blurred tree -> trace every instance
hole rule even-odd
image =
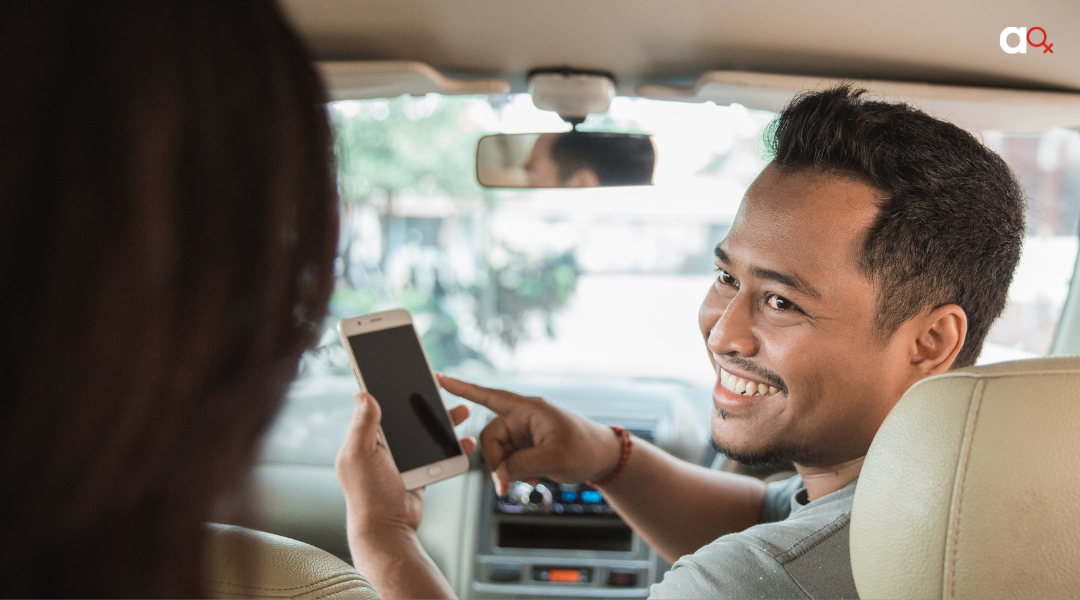
[[[330,111],[335,127],[335,151],[338,161],[338,184],[344,213],[348,215],[354,206],[369,205],[378,210],[381,230],[380,265],[353,264],[352,246],[358,242],[354,228],[343,227],[340,249],[339,281],[344,282],[333,295],[332,308],[335,318],[370,312],[380,306],[375,291],[353,289],[352,282],[371,278],[354,276],[353,270],[373,267],[379,271],[376,281],[382,283],[381,273],[389,256],[390,223],[395,217],[395,200],[405,193],[421,196],[443,196],[459,199],[477,198],[481,193],[474,176],[475,144],[484,131],[467,117],[468,99],[432,95],[421,98],[403,96],[393,99],[336,103]],[[397,299],[411,311],[432,313],[436,318],[434,327],[424,335],[437,368],[477,353],[459,342],[456,323],[441,307],[436,294],[408,293]]]
[[[467,116],[468,99],[431,95],[421,98],[404,96],[390,100],[356,102],[332,112],[336,128],[335,148],[339,163],[339,187],[342,200],[347,203],[392,203],[393,197],[406,190],[422,195],[442,194],[456,198],[478,197],[480,189],[475,179],[475,150],[478,139],[485,132]]]
[[[343,204],[371,204],[380,211],[382,255],[384,262],[388,255],[389,223],[395,214],[394,202],[404,191],[420,196],[442,195],[457,199],[478,198],[481,189],[475,180],[475,146],[483,131],[467,117],[468,99],[430,94],[422,98],[403,96],[387,100],[356,101],[337,103],[331,111],[335,129],[335,151],[338,161],[338,186]],[[349,256],[355,240],[350,230],[343,235],[341,251],[343,256]],[[349,280],[353,264],[345,260],[342,276]]]
[[[422,332],[423,341],[435,368],[443,368],[469,360],[491,364],[482,353],[460,341],[458,319],[472,317],[482,332],[494,337],[510,350],[527,335],[524,321],[533,314],[542,316],[551,335],[553,316],[572,293],[578,271],[571,253],[537,260],[513,252],[511,262],[494,271],[487,263],[489,236],[484,233],[473,240],[480,269],[475,284],[463,287],[455,283],[444,286],[436,272],[432,289],[417,289],[415,275],[406,289],[385,291],[384,271],[396,248],[392,246],[391,225],[396,222],[399,230],[406,215],[397,214],[395,204],[403,196],[452,198],[461,208],[456,217],[472,220],[483,230],[502,194],[480,187],[475,180],[475,155],[478,138],[487,132],[470,115],[470,109],[487,98],[443,97],[433,94],[420,98],[405,96],[388,100],[347,101],[333,104],[330,113],[334,125],[339,191],[343,206],[343,223],[338,266],[338,286],[332,298],[329,326],[335,326],[338,319],[396,306],[407,309],[428,324]],[[361,264],[352,248],[360,243],[356,227],[344,226],[353,211],[363,206],[378,211],[381,232],[378,264]],[[312,356],[312,366],[305,371],[317,372],[319,368],[348,372],[339,350],[325,349],[336,344],[335,336],[324,336],[324,344]],[[473,315],[464,315],[447,308],[450,297],[469,296],[475,299]]]
[[[480,321],[481,330],[490,335],[496,336],[506,348],[512,351],[520,340],[527,337],[527,323],[530,316],[542,317],[547,337],[554,337],[554,315],[569,299],[575,290],[577,279],[580,273],[573,250],[555,254],[549,254],[537,259],[500,244],[500,251],[508,257],[503,266],[491,269],[490,286],[494,293],[494,315]],[[483,291],[473,288],[474,295],[479,296]]]

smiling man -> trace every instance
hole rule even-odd
[[[1005,163],[967,132],[904,105],[868,101],[846,87],[801,96],[778,117],[768,137],[774,158],[750,187],[728,235],[716,247],[717,277],[700,307],[699,326],[717,375],[711,429],[715,447],[742,463],[792,460],[799,475],[773,484],[687,464],[650,445],[539,400],[442,377],[445,390],[491,408],[496,414],[479,439],[501,492],[514,480],[545,476],[566,483],[598,482],[607,500],[648,543],[675,566],[651,591],[654,597],[711,598],[857,598],[851,573],[847,529],[853,495],[864,456],[884,418],[910,385],[926,377],[975,363],[989,328],[1004,306],[1024,231],[1022,193]],[[350,500],[350,540],[354,556],[372,556],[361,568],[383,593],[423,593],[380,578],[387,544],[399,549],[396,565],[419,545],[400,541],[404,527],[386,527],[384,515],[401,510],[389,505],[354,509]],[[347,493],[363,473],[385,468],[370,451],[351,471],[338,465]],[[373,403],[367,398],[358,405],[362,421]]]

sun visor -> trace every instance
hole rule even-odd
[[[506,80],[496,78],[466,79],[446,77],[427,64],[413,61],[321,61],[316,63],[328,89],[330,100],[353,100],[379,98],[392,98],[405,94],[420,96],[430,93],[454,95],[480,95],[509,93],[510,85]]]
[[[871,96],[890,101],[904,101],[934,116],[954,123],[968,130],[994,130],[1018,132],[1040,132],[1055,126],[1080,128],[1080,93],[1022,90],[1002,88],[956,86],[876,80],[840,79],[734,71],[711,71],[702,75],[692,88],[650,84],[639,85],[636,91],[639,96],[652,99],[695,102],[711,101],[724,105],[736,103],[750,108],[779,112],[797,92],[826,89],[843,81],[868,90]]]

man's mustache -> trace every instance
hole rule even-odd
[[[748,359],[737,357],[726,357],[725,362],[750,373],[764,382],[778,389],[786,396],[788,392],[788,389],[780,376],[773,372],[760,366]]]

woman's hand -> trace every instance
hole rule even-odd
[[[373,395],[361,393],[354,396],[356,403],[349,431],[336,459],[336,472],[345,495],[347,535],[354,565],[368,580],[383,598],[452,598],[454,594],[446,579],[423,549],[416,534],[423,515],[423,489],[408,491],[380,432],[381,410]],[[467,418],[470,412],[466,406],[458,406],[448,411],[455,426]],[[472,438],[464,438],[461,445],[467,454],[476,448],[476,441]]]
[[[377,537],[399,533],[415,533],[421,523],[423,512],[423,488],[410,491],[406,490],[400,474],[380,432],[381,410],[373,395],[358,392],[354,397],[356,403],[350,428],[336,459],[336,472],[345,495],[347,509],[348,533],[351,541],[354,536]],[[464,404],[449,410],[453,425],[458,425],[469,416],[469,410]],[[460,440],[467,455],[475,449],[477,443],[472,437]]]

